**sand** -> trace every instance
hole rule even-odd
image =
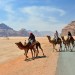
[[[28,37],[9,37],[9,39],[5,37],[1,37],[0,40],[0,75],[55,75],[56,71],[57,64],[58,58],[58,54],[59,56],[58,52],[54,51],[56,52],[53,52],[52,45],[49,43],[47,38],[45,37],[37,37],[36,39],[40,42],[46,56],[47,57],[42,57],[42,53],[40,49],[39,52],[40,50],[39,56],[41,57],[34,59],[36,60],[25,61],[24,51],[19,49],[18,48],[15,44],[15,42],[17,42],[21,41],[23,44],[25,39],[26,41]],[[31,53],[29,51],[28,55],[30,59],[31,57]]]

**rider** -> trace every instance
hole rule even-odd
[[[54,35],[54,39],[57,43],[58,37],[58,31],[56,31]]]
[[[68,31],[68,39],[72,38],[72,35],[70,31]]]
[[[28,40],[28,44],[27,45],[29,46],[36,41],[35,38],[34,34],[32,33],[30,33]]]
[[[33,33],[30,33],[30,35],[28,39],[29,43],[30,41],[32,45],[33,42],[35,42],[35,37]]]

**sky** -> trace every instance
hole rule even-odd
[[[57,30],[59,32],[61,32],[62,28],[63,28],[72,21],[74,21],[75,19],[75,0],[0,0],[0,23],[4,23],[15,30],[17,30],[17,31],[21,29],[22,28],[26,28],[24,29],[35,31],[33,30],[44,31],[53,31],[53,32]]]

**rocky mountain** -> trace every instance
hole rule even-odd
[[[61,35],[63,35],[64,36],[65,34],[66,36],[69,30],[72,34],[73,35],[75,36],[75,21],[72,21],[72,22],[62,29],[62,31]]]
[[[16,31],[3,23],[1,23],[0,26],[0,37],[5,36],[5,37],[8,36],[28,36],[28,32],[24,29],[22,29],[18,31]]]
[[[9,27],[3,23],[1,23],[0,26],[0,36],[9,36],[16,35],[16,31]]]
[[[3,23],[0,24],[0,29],[4,29],[9,30],[7,29],[14,30]]]
[[[3,23],[1,23],[0,26],[0,37],[15,36],[29,36],[30,31],[31,32],[34,33],[35,36],[44,36],[48,35],[52,36],[53,32],[49,31],[40,31],[34,30],[36,31],[27,30],[23,28],[21,30],[17,31]]]
[[[18,31],[18,35],[21,36],[29,36],[29,34],[27,30],[23,28],[22,29]]]

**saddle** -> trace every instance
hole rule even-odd
[[[55,41],[56,43],[60,41],[61,40],[58,36],[57,41],[55,38]]]
[[[36,41],[32,43],[30,42],[29,41],[26,45],[25,43],[25,46],[30,47],[34,46],[34,44],[35,46],[37,42]]]
[[[71,37],[68,37],[67,40],[73,40],[75,38]]]

